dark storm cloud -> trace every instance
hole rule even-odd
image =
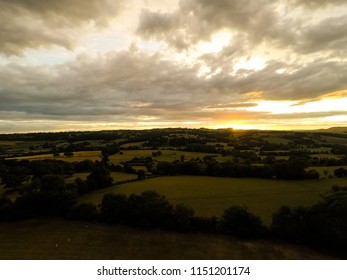
[[[88,1],[78,0],[47,0],[43,1],[39,0],[0,0],[0,52],[10,55],[20,55],[26,48],[33,48],[50,45],[57,45],[69,49],[74,45],[76,37],[80,36],[76,28],[84,24],[92,22],[96,25],[101,26],[106,25],[111,18],[116,16],[120,8],[121,1],[95,0]]]

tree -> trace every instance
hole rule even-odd
[[[30,171],[28,168],[20,166],[15,165],[13,166],[9,166],[6,170],[2,176],[2,181],[5,186],[5,188],[13,190],[17,190],[20,186],[30,178]]]
[[[131,225],[150,228],[157,227],[167,227],[167,224],[172,216],[172,206],[165,198],[154,191],[146,191],[139,195],[134,194],[130,195],[127,201],[127,209],[125,212],[126,217],[125,220]]]
[[[109,162],[109,154],[107,150],[105,149],[102,150],[102,156],[101,154],[102,159],[101,162],[102,162],[104,166],[108,166]]]
[[[138,180],[141,180],[145,178],[145,173],[143,169],[139,169],[137,172],[137,176]]]
[[[64,154],[65,157],[72,157],[73,156],[73,152],[69,151],[65,151]]]
[[[105,166],[101,164],[97,164],[93,169],[91,173],[89,174],[87,178],[86,183],[89,189],[92,190],[104,188],[109,187],[112,185],[113,179],[109,171]]]
[[[334,170],[334,175],[339,178],[347,177],[347,170],[344,168],[342,167]]]
[[[194,216],[194,210],[182,204],[179,204],[174,207],[173,212],[171,225],[170,225],[174,230],[183,232],[191,230],[192,226],[192,220]]]
[[[79,220],[92,221],[96,220],[98,217],[98,213],[95,205],[94,205],[90,203],[82,203],[74,207],[70,210],[68,215],[69,217],[70,218]]]
[[[287,206],[282,207],[274,214],[271,227],[273,235],[279,238],[313,246],[317,248],[322,248],[327,249],[331,252],[347,255],[347,187],[341,187],[335,186],[328,192],[321,195],[322,200],[310,207],[295,207],[291,208]]]
[[[129,222],[125,219],[126,215],[127,207],[127,198],[125,195],[121,194],[106,194],[103,198],[102,202],[100,206],[100,215],[101,221],[108,223],[117,223],[121,224]]]
[[[14,204],[14,211],[17,218],[30,218],[40,216],[65,216],[68,211],[76,202],[76,196],[74,192],[66,187],[63,178],[57,175],[45,175],[40,178],[36,178],[16,200]]]
[[[263,237],[266,232],[266,228],[263,224],[260,218],[249,212],[247,208],[240,206],[232,206],[224,211],[221,221],[220,226],[221,231],[224,233],[236,236],[242,238],[250,238]]]

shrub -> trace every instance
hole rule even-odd
[[[90,203],[83,203],[74,207],[69,211],[68,216],[70,218],[78,220],[93,221],[97,219],[98,217],[98,213],[96,207],[96,206]]]
[[[224,211],[220,224],[220,229],[222,233],[233,235],[240,238],[252,238],[263,237],[266,232],[266,228],[261,221],[260,217],[256,216],[249,212],[247,208],[240,206],[232,206]]]

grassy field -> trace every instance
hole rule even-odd
[[[14,141],[0,140],[0,146],[14,146],[18,144],[19,143],[21,142],[17,141]]]
[[[343,156],[331,154],[312,154],[314,155],[310,155],[310,157],[314,158],[323,159],[321,158],[334,159],[339,159]]]
[[[114,183],[120,183],[136,179],[138,175],[134,174],[130,174],[117,172],[111,172],[111,174]],[[76,173],[72,176],[70,177],[65,179],[66,184],[67,183],[71,183],[74,182],[76,178],[81,178],[82,180],[86,180],[88,175],[91,173]]]
[[[31,259],[51,259],[55,260],[64,259],[140,259],[270,259],[331,259],[331,257],[303,247],[266,241],[241,241],[230,237],[220,236],[211,236],[203,234],[180,234],[158,230],[149,231],[119,226],[111,226],[75,221],[39,219],[12,223],[0,223],[0,259],[4,260]]]
[[[138,194],[146,190],[154,190],[168,198],[171,203],[182,203],[193,208],[197,215],[208,216],[220,216],[225,208],[234,205],[245,205],[254,213],[261,216],[265,223],[270,224],[272,213],[278,209],[281,205],[300,206],[298,205],[306,206],[311,205],[319,200],[319,194],[329,190],[332,185],[347,185],[347,179],[340,179],[336,178],[330,179],[293,181],[260,179],[238,178],[229,178],[194,176],[175,176],[171,177],[161,177],[128,183],[90,193],[80,198],[80,202],[90,202],[98,205],[106,193],[123,193],[127,195],[134,193]]]

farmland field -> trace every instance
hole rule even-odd
[[[197,215],[208,216],[220,216],[225,208],[234,205],[245,205],[254,213],[260,216],[266,224],[270,224],[272,213],[278,209],[281,205],[300,206],[298,205],[306,206],[311,205],[319,200],[319,194],[329,190],[332,185],[347,185],[347,179],[341,179],[335,178],[331,179],[291,181],[263,179],[239,178],[227,178],[195,176],[174,176],[172,177],[161,177],[123,184],[90,193],[80,198],[80,202],[90,202],[98,205],[106,193],[123,193],[127,195],[134,193],[138,194],[146,190],[154,190],[163,195],[171,202],[176,204],[182,203],[193,208]]]
[[[230,237],[220,236],[211,236],[203,234],[181,234],[159,230],[143,230],[118,226],[113,226],[75,221],[39,219],[11,223],[1,223],[0,232],[0,259],[4,260],[9,259],[13,260],[22,259],[28,260],[33,259],[53,260],[66,259],[168,259],[330,259],[331,257],[303,247],[267,241],[241,241]]]

